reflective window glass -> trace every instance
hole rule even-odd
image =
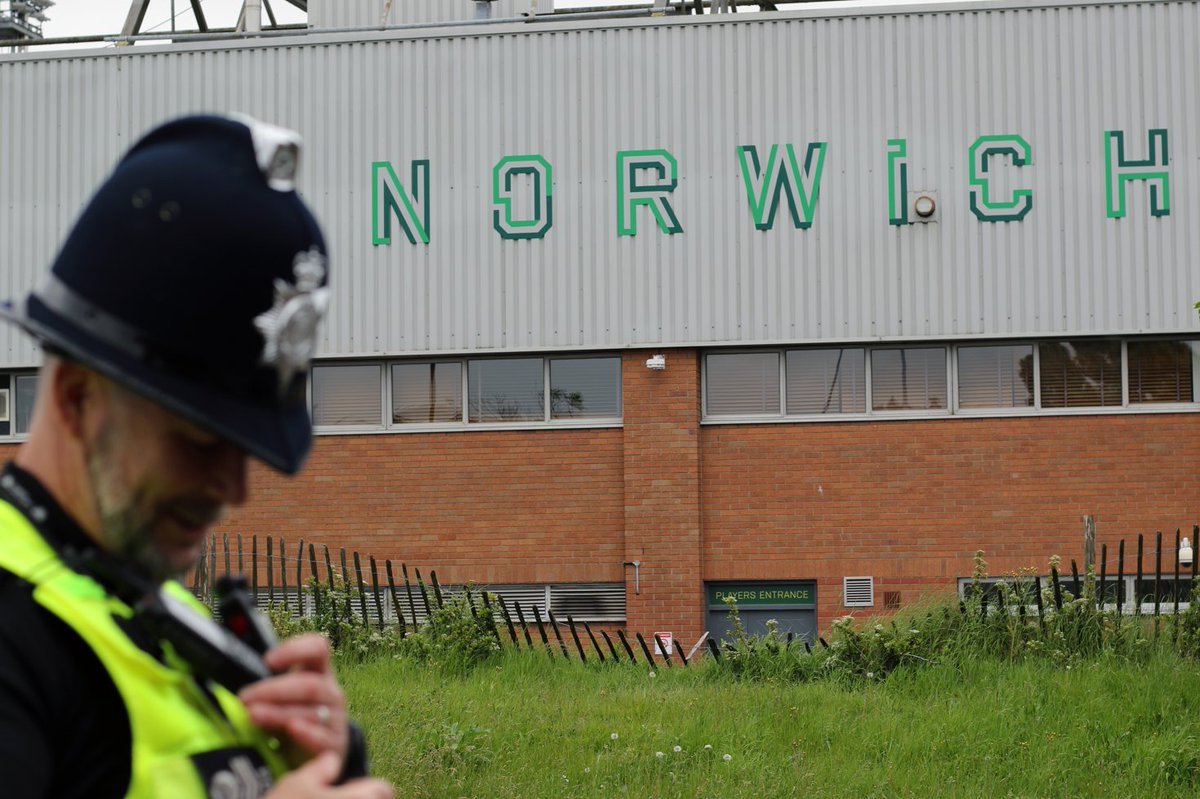
[[[573,358],[551,359],[550,364],[550,410],[552,419],[620,417],[621,413],[621,359],[616,357],[601,358]]]
[[[323,365],[314,367],[312,373],[312,405],[313,421],[315,425],[380,425],[382,421],[382,395],[380,377],[380,365],[372,363],[360,365]]]
[[[488,360],[471,360],[468,369],[468,404],[469,422],[481,422],[541,421],[545,419],[545,405],[543,371],[543,360],[539,358],[508,358]]]
[[[1034,403],[1033,347],[1027,345],[969,346],[959,347],[957,351],[958,375],[958,406],[965,409],[1010,408],[1032,407]]]
[[[1046,408],[1100,407],[1120,406],[1122,402],[1121,375],[1121,346],[1117,341],[1058,341],[1039,343],[1041,398],[1041,407]]]
[[[1191,403],[1194,397],[1193,376],[1193,351],[1197,343],[1185,341],[1147,341],[1143,342],[1130,342],[1127,347],[1128,359],[1129,398],[1131,403]]]
[[[788,414],[862,413],[866,411],[865,388],[865,350],[860,348],[794,350],[786,353],[786,401]]]
[[[462,420],[462,370],[460,362],[443,362],[439,363],[415,363],[395,364],[391,366],[392,388],[392,418],[394,423],[421,423],[458,422]]]
[[[941,347],[889,349],[874,350],[871,354],[872,375],[871,379],[872,409],[881,411],[945,409],[947,405],[946,351]]]
[[[761,353],[711,353],[706,358],[706,393],[707,413],[711,415],[776,415],[780,413],[779,365],[779,352]]]

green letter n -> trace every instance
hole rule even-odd
[[[391,243],[391,221],[394,216],[398,221],[410,243],[429,243],[429,160],[411,161],[412,194],[402,185],[389,161],[372,162],[372,245],[387,245]]]
[[[1112,219],[1126,216],[1125,191],[1128,181],[1139,180],[1149,181],[1151,216],[1167,216],[1170,212],[1168,133],[1166,129],[1150,129],[1148,137],[1149,156],[1143,160],[1126,159],[1123,131],[1105,131],[1106,204],[1107,216]]]

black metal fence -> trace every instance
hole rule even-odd
[[[512,647],[544,650],[549,656],[588,661],[590,655],[598,661],[672,667],[672,652],[680,665],[686,668],[707,640],[716,653],[706,633],[685,655],[682,647],[652,634],[653,648],[641,633],[614,629],[617,644],[606,629],[593,629],[588,620],[575,621],[572,613],[560,620],[551,608],[507,599],[499,594],[466,586],[447,588],[440,583],[435,570],[429,570],[427,581],[418,567],[411,570],[402,562],[396,570],[391,560],[384,560],[381,568],[375,557],[338,548],[336,565],[329,547],[300,539],[292,550],[283,537],[264,537],[261,551],[259,538],[223,535],[210,537],[198,561],[191,588],[200,599],[213,606],[216,580],[220,574],[244,574],[259,608],[280,609],[296,617],[314,611],[316,603],[303,587],[314,582],[333,590],[345,590],[349,609],[363,625],[385,630],[393,626],[401,639],[418,630],[438,606],[442,608],[451,596],[462,592],[473,614],[490,614],[498,640],[505,631]]]

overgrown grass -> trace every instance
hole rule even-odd
[[[706,658],[689,669],[571,662],[544,652],[501,648],[490,622],[463,598],[448,601],[421,631],[405,640],[356,627],[343,610],[350,595],[329,591],[310,619],[275,618],[278,625],[321,630],[337,644],[337,658],[354,714],[363,722],[371,739],[377,773],[394,780],[401,795],[416,797],[634,796],[639,797],[1036,797],[1193,796],[1200,787],[1200,715],[1193,711],[1200,640],[1200,601],[1177,617],[1139,620],[1097,607],[1090,574],[1078,598],[1044,585],[1040,597],[1028,579],[1001,588],[990,609],[977,589],[965,599],[911,608],[904,615],[879,621],[837,620],[828,645],[809,651],[772,630],[766,637],[748,637],[735,622],[734,640],[719,662]],[[986,575],[986,562],[977,554],[976,577]]]
[[[1104,660],[1068,667],[1041,659],[1013,664],[978,658],[959,665],[900,666],[881,682],[728,681],[712,665],[660,671],[551,661],[542,653],[507,653],[468,675],[452,676],[404,658],[345,664],[341,670],[353,711],[369,731],[376,772],[395,781],[402,795],[420,797],[636,796],[641,797],[1037,797],[1192,796],[1200,786],[1200,724],[1194,709],[1196,666],[1170,653],[1155,654],[1142,664]]]

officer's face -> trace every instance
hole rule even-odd
[[[180,576],[196,563],[201,544],[229,506],[241,504],[246,498],[246,457],[243,451],[145,399],[107,381],[104,414],[88,446],[87,460],[103,534],[110,549],[132,560],[158,579]]]

